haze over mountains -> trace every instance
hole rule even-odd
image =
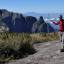
[[[27,33],[25,32],[30,33],[44,32],[52,32],[56,31],[53,26],[52,27],[50,23],[46,23],[43,18],[43,17],[47,17],[50,15],[48,14],[38,14],[40,13],[36,14],[38,13],[32,13],[24,14],[20,13],[22,14],[18,13],[11,12],[9,11],[4,9],[0,9],[0,22],[1,26],[0,24],[0,30],[3,31],[16,32],[23,32]],[[53,16],[53,13],[50,17],[54,16],[55,14]],[[58,15],[59,14],[55,15],[58,16]],[[5,27],[6,25],[6,29]],[[2,24],[1,25],[1,23],[2,23]],[[3,26],[3,24],[4,24],[4,25]],[[2,30],[2,28],[3,28],[3,29]]]
[[[59,17],[60,14],[64,15],[64,13],[41,13],[31,12],[27,12],[29,13],[25,13],[24,15],[29,16],[33,16],[39,18],[37,17],[43,16],[45,18],[55,18]]]

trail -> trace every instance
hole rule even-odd
[[[37,51],[38,52],[32,55],[29,55],[28,57],[21,59],[17,60],[7,63],[8,64],[64,64],[64,52],[60,52],[61,47],[61,43],[58,41],[51,41],[53,42],[42,43],[34,44],[34,46]]]

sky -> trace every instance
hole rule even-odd
[[[0,0],[0,9],[6,9],[10,11],[21,13],[35,12],[38,13],[63,13],[64,11],[64,0]]]

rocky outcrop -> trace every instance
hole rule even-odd
[[[52,26],[51,28],[51,25],[47,23],[45,23],[45,22],[42,16],[41,16],[38,21],[34,23],[32,28],[32,32],[46,32],[44,33],[50,32],[54,32],[56,30],[54,30]]]
[[[9,32],[26,32],[30,33],[35,32],[48,32],[47,25],[44,20],[42,16],[38,19],[40,20],[37,20],[37,18],[32,16],[23,16],[23,14],[16,13],[10,12],[4,9],[1,9],[0,12],[0,22],[1,22],[5,23],[8,28],[9,28]],[[51,28],[51,31],[55,31],[53,30],[52,29],[53,29],[50,25]]]

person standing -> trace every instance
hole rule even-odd
[[[60,40],[62,44],[62,49],[59,51],[64,52],[64,20],[62,15],[60,15],[59,20],[58,22],[53,22],[53,24],[58,25],[59,25],[59,34],[60,32],[59,36],[60,34]]]

